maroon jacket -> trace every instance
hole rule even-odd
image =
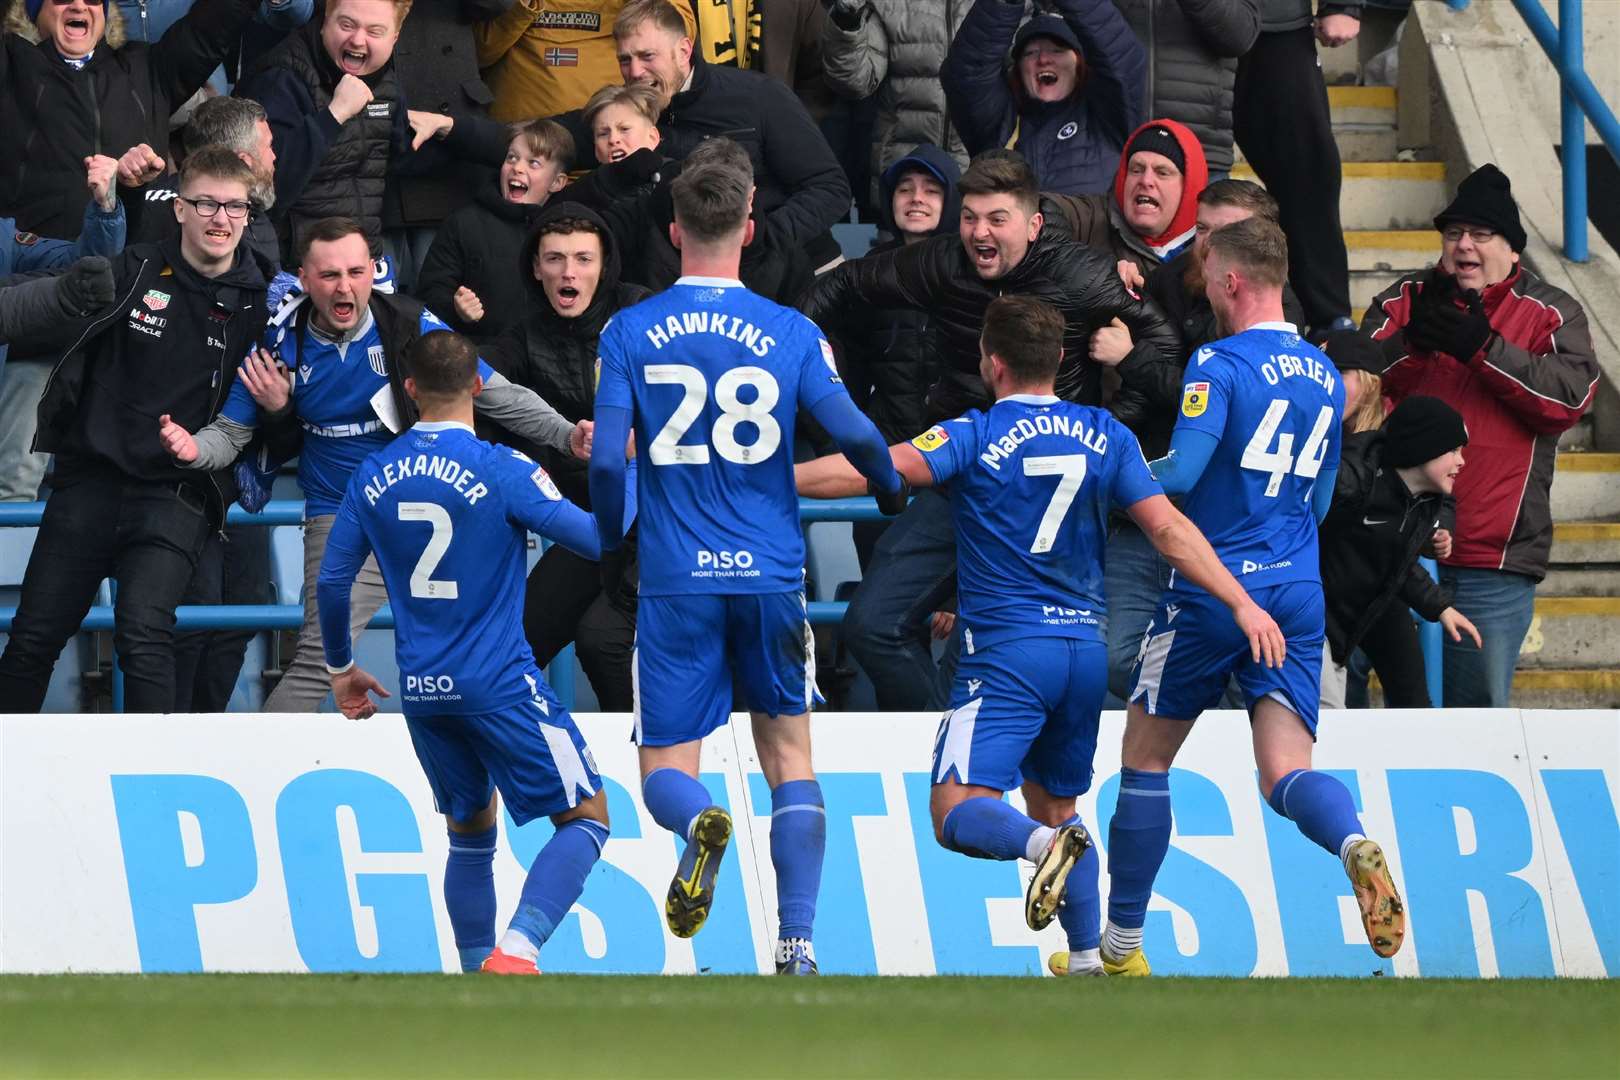
[[[1462,414],[1470,434],[1465,463],[1454,488],[1457,505],[1453,552],[1447,565],[1506,570],[1541,580],[1545,575],[1552,538],[1550,492],[1559,434],[1574,425],[1593,401],[1600,373],[1584,311],[1575,300],[1521,265],[1508,279],[1484,290],[1482,303],[1494,333],[1475,356],[1464,358],[1414,351],[1404,333],[1414,296],[1421,292],[1428,270],[1404,276],[1374,299],[1361,328],[1383,344],[1389,365],[1383,376],[1385,393],[1396,403],[1410,395],[1431,395],[1445,400]]]

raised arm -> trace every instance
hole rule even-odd
[[[1093,116],[1114,128],[1113,133],[1119,144],[1147,118],[1143,96],[1148,62],[1146,51],[1112,0],[1055,0],[1055,9],[1074,29],[1083,47],[1087,72],[1084,94]]]

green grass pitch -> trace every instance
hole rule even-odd
[[[192,1076],[452,1077],[546,1075],[573,1077],[996,1077],[1062,1080],[1072,1077],[1614,1077],[1620,1074],[1620,986],[1612,982],[1534,981],[902,978],[595,977],[303,976],[13,976],[0,979],[0,1075],[33,1077]]]

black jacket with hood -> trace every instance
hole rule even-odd
[[[524,287],[523,317],[481,351],[491,367],[515,383],[532,388],[569,421],[588,419],[594,414],[597,344],[601,330],[614,313],[649,296],[647,289],[622,282],[618,243],[602,217],[583,205],[564,202],[547,206],[535,221],[510,264]],[[564,217],[586,220],[601,230],[603,255],[599,281],[591,303],[575,318],[558,315],[531,270],[543,226]],[[588,463],[503,433],[500,440],[541,459],[565,496],[581,507],[590,508],[587,475]]]
[[[1326,612],[1326,633],[1335,663],[1344,665],[1369,628],[1397,597],[1429,621],[1435,621],[1451,603],[1450,596],[1417,562],[1442,520],[1443,497],[1437,494],[1413,495],[1394,469],[1381,466],[1385,434],[1380,430],[1349,435],[1342,442],[1339,468],[1330,511],[1320,527],[1320,564]]]
[[[544,206],[512,203],[501,196],[497,183],[491,180],[479,187],[474,201],[450,214],[438,231],[420,269],[415,290],[430,311],[481,346],[494,339],[521,318],[529,293],[522,279],[513,276],[513,266]],[[459,285],[470,288],[481,300],[485,314],[476,322],[465,322],[456,311],[454,297]]]
[[[187,430],[199,430],[219,414],[243,356],[262,337],[266,321],[265,286],[273,271],[268,262],[247,247],[240,248],[235,267],[215,278],[204,278],[183,261],[177,238],[162,243],[131,245],[114,261],[115,305],[79,325],[49,377],[38,408],[38,425],[33,450],[58,454],[54,485],[67,486],[78,472],[111,466],[136,481],[198,484],[204,491],[213,521],[219,523],[236,490],[228,469],[209,474],[205,481],[172,460],[158,439],[158,418],[166,413]]]
[[[979,342],[985,310],[992,299],[1003,294],[1029,295],[1055,305],[1065,318],[1064,359],[1057,376],[1056,393],[1068,400],[1091,405],[1101,404],[1101,368],[1089,359],[1090,336],[1116,316],[1129,327],[1134,339],[1147,345],[1165,363],[1175,364],[1179,345],[1174,330],[1152,303],[1126,291],[1108,254],[1073,242],[1055,205],[1043,202],[1046,223],[1023,259],[1003,277],[987,281],[978,276],[957,234],[942,235],[843,264],[818,277],[799,307],[835,341],[847,340],[849,321],[867,307],[890,308],[907,307],[931,313],[941,331],[940,376],[928,396],[926,423],[933,423],[991,403],[979,373]]]
[[[238,39],[258,6],[258,0],[199,0],[157,43],[125,42],[122,18],[115,5],[109,5],[104,36],[82,69],[67,64],[27,17],[24,0],[9,0],[0,45],[0,132],[4,133],[7,152],[0,160],[0,216],[15,217],[18,229],[56,238],[76,239],[82,227],[86,187],[84,158],[97,154],[116,157],[143,141],[167,157],[170,115],[204,84]]]
[[[914,437],[928,427],[927,393],[939,377],[941,358],[941,331],[936,317],[926,309],[871,307],[851,312],[838,351],[838,368],[850,394],[890,444]],[[869,251],[867,258],[906,246],[893,217],[893,195],[903,173],[922,166],[944,185],[947,197],[935,235],[953,235],[957,233],[960,201],[955,188],[959,175],[955,159],[939,147],[924,144],[897,160],[880,178],[880,227],[893,237]]]

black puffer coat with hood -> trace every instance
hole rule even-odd
[[[517,257],[515,269],[528,290],[526,315],[481,351],[485,360],[508,379],[536,391],[570,422],[590,418],[594,414],[597,344],[601,330],[614,313],[649,296],[648,289],[622,282],[619,248],[604,218],[579,203],[561,202],[546,206],[529,231]],[[568,218],[587,221],[600,231],[603,253],[600,276],[591,303],[576,317],[565,317],[555,310],[531,268],[546,224]],[[583,508],[590,508],[587,477],[588,463],[504,434],[498,439],[541,460],[565,496]]]

